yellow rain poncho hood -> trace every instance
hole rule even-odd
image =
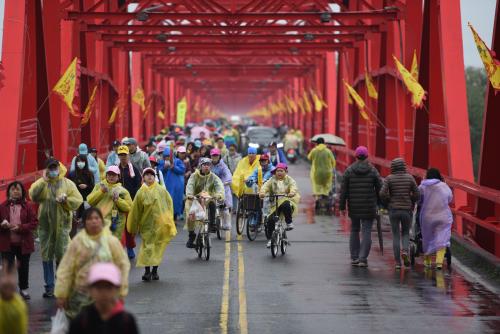
[[[132,207],[132,200],[128,191],[119,183],[112,184],[108,183],[106,179],[100,183],[105,185],[108,189],[108,192],[102,192],[100,184],[97,184],[87,198],[89,204],[100,209],[103,215],[105,223],[105,228],[109,229],[111,224],[112,213],[113,209],[118,211],[119,222],[116,229],[113,233],[117,238],[121,239],[125,226],[126,226],[127,214]],[[113,194],[118,192],[119,196],[115,204],[113,200]]]
[[[28,310],[26,305],[24,301],[20,295],[16,293],[13,298],[9,300],[5,300],[0,297],[0,333],[11,333],[28,334]]]
[[[310,176],[314,195],[328,195],[332,189],[333,175],[333,170],[336,166],[336,162],[333,154],[327,146],[323,144],[319,144],[309,153],[308,158],[312,162],[312,167],[310,172]]]
[[[253,163],[250,164],[248,156],[240,160],[233,175],[232,180],[232,185],[231,185],[233,193],[240,197],[245,193],[252,193],[252,189],[245,186],[245,180],[252,175],[253,171],[257,168],[260,168],[259,160],[261,155],[257,155]],[[258,185],[259,189],[262,184],[261,179]]]
[[[132,209],[129,214],[127,225],[127,230],[132,234],[140,233],[142,240],[141,247],[137,259],[136,265],[140,267],[145,266],[158,266],[162,263],[163,254],[167,245],[177,235],[177,230],[174,222],[172,198],[164,187],[156,182],[150,186],[143,184],[137,193],[134,199]]]
[[[55,260],[59,262],[62,258],[66,250],[69,240],[69,231],[71,230],[72,216],[72,212],[78,209],[83,202],[83,199],[76,186],[73,182],[63,176],[67,173],[66,167],[60,164],[58,177],[47,181],[41,178],[31,185],[29,195],[32,201],[39,204],[38,216],[39,220],[39,234],[41,249],[42,261],[48,261]],[[55,199],[64,194],[67,198],[65,203],[58,203]]]
[[[104,228],[98,235],[89,235],[84,228],[79,232],[70,243],[68,249],[61,262],[57,270],[57,279],[54,292],[56,297],[68,299],[68,306],[66,309],[66,314],[71,317],[75,317],[79,312],[83,306],[87,305],[90,301],[88,294],[88,286],[87,279],[90,268],[94,263],[101,262],[112,262],[119,268],[122,276],[122,284],[120,288],[120,296],[125,297],[128,293],[128,278],[130,267],[130,263],[126,254],[119,240],[110,233],[108,229]]]

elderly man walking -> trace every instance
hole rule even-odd
[[[343,178],[340,194],[340,209],[343,215],[345,214],[346,206],[348,206],[348,213],[351,220],[350,246],[351,262],[353,266],[365,267],[369,266],[367,260],[371,246],[371,233],[373,222],[378,213],[378,208],[379,194],[382,184],[378,171],[367,161],[368,155],[368,149],[363,146],[359,146],[355,151],[356,161],[346,169]],[[360,230],[362,235],[362,239],[360,243]]]

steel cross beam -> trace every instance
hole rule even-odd
[[[315,12],[271,12],[233,13],[187,13],[165,12],[146,12],[147,16],[146,21],[155,20],[165,20],[194,21],[192,20],[245,22],[259,20],[277,20],[296,21],[300,20],[311,21],[321,21],[321,13]],[[399,10],[393,9],[381,10],[351,12],[341,12],[329,13],[332,21],[339,20],[360,20],[364,19],[381,20],[397,20],[399,15]],[[108,20],[133,20],[137,19],[138,13],[117,12],[89,12],[67,11],[64,19],[73,20],[93,20],[97,19]]]
[[[129,31],[156,32],[172,32],[172,31],[185,33],[218,32],[232,32],[236,33],[247,32],[256,32],[264,34],[272,34],[289,32],[294,31],[298,33],[320,33],[349,32],[380,32],[379,25],[299,25],[273,25],[265,26],[261,25],[245,26],[227,26],[193,25],[129,25],[125,24],[121,25],[117,24],[89,24],[81,23],[81,31],[98,32],[104,31],[109,32]]]

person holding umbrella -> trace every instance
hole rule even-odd
[[[363,146],[358,146],[355,151],[356,161],[347,168],[344,174],[341,187],[339,204],[342,216],[345,216],[346,207],[348,207],[348,213],[352,223],[351,225],[350,242],[351,264],[354,266],[365,267],[369,266],[367,260],[371,246],[371,233],[373,220],[377,218],[378,212],[379,193],[382,186],[381,178],[376,168],[367,161],[368,155],[368,149]],[[362,234],[362,239],[360,243],[360,229]]]

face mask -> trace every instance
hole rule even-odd
[[[59,176],[59,170],[50,170],[48,173],[49,177],[52,178],[57,178],[55,177]]]
[[[85,162],[77,162],[77,166],[79,169],[83,169],[85,166]]]

